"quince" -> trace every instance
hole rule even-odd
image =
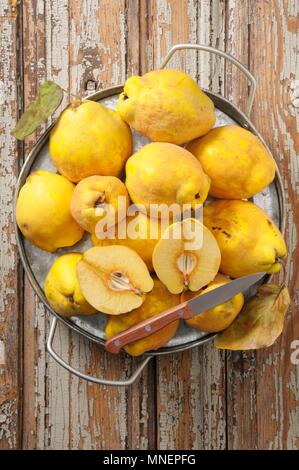
[[[158,277],[166,286],[171,293],[178,294],[187,289],[193,291],[197,291],[213,280],[218,272],[220,264],[220,251],[215,238],[209,230],[205,227],[196,219],[189,218],[171,225],[165,230],[160,241],[158,241],[153,253],[153,265]]]
[[[244,297],[242,293],[239,293],[231,299],[224,303],[204,312],[203,312],[189,320],[186,320],[186,323],[193,328],[207,332],[218,332],[228,327],[240,312],[244,303]],[[220,274],[217,274],[214,280],[209,285],[198,292],[185,291],[182,295],[182,302],[206,293],[231,281],[228,278]]]
[[[30,175],[27,179],[18,196],[16,207],[16,217],[17,223],[23,235],[35,245],[44,250],[49,252],[53,252],[62,247],[72,246],[82,238],[84,231],[72,217],[70,210],[70,204],[74,192],[75,186],[63,176],[44,170],[38,170]]]
[[[275,162],[261,141],[254,135],[250,132],[236,125],[228,125],[213,129],[203,137],[195,140],[188,145],[187,149],[196,156],[201,164],[204,171],[209,177],[211,181],[210,195],[218,198],[229,199],[238,199],[249,198],[261,191],[273,181],[275,174]]]
[[[95,246],[123,245],[134,250],[143,260],[147,266],[150,272],[153,272],[152,257],[153,251],[163,231],[163,224],[159,218],[150,218],[139,211],[135,216],[128,216],[115,226],[115,230],[107,231],[106,236],[107,238],[99,238],[95,232],[92,236],[92,241]],[[100,231],[100,237],[103,237],[103,232]]]
[[[80,253],[67,253],[56,259],[47,275],[44,288],[45,290],[45,294],[53,310],[63,316],[90,315],[97,313],[97,312],[92,306],[88,304],[83,295],[79,285],[76,269],[77,269],[77,263],[81,260],[83,255]]]
[[[117,316],[109,316],[107,322],[105,332],[107,339],[126,330],[127,329],[139,323],[179,304],[180,302],[180,296],[178,295],[171,294],[163,284],[155,277],[153,288],[151,292],[147,294],[144,303],[138,308],[126,314]],[[159,349],[165,345],[176,333],[180,321],[176,321],[172,323],[145,338],[136,341],[128,345],[124,348],[131,356],[138,356],[147,351]]]
[[[154,141],[182,144],[205,134],[213,127],[215,122],[214,105],[208,96],[204,94],[193,79],[182,71],[165,69],[150,72],[141,77],[135,76],[128,78],[124,87],[124,91],[120,96],[117,108],[122,118],[134,129]]]
[[[278,258],[284,258],[287,253],[285,242],[282,235],[273,222],[262,209],[252,203],[247,201],[227,200],[215,200],[207,205],[204,209],[203,222],[214,235],[218,243],[221,253],[221,262],[220,271],[224,274],[234,278],[258,272],[274,273],[280,271],[281,265]]]
[[[73,182],[77,182],[91,175],[114,176],[120,176],[126,161],[132,150],[132,138],[130,129],[116,111],[107,108],[99,103],[87,100],[78,100],[71,103],[62,113],[50,135],[49,149],[52,161],[59,172]]]
[[[207,197],[210,185],[209,179],[203,171],[201,166],[197,159],[189,152],[183,148],[173,144],[167,143],[151,143],[146,145],[128,159],[126,166],[126,184],[130,197],[135,204],[144,206],[149,212],[152,204],[165,204],[169,206],[172,204],[177,204],[181,206],[188,203],[194,208],[198,205],[203,203]]]
[[[93,233],[99,220],[101,220],[111,212],[108,211],[113,210],[111,216],[116,224],[118,217],[119,202],[125,215],[129,202],[129,197],[124,183],[116,177],[112,176],[100,176],[96,175],[85,178],[79,182],[75,189],[71,203],[71,213],[75,220],[88,232]]]
[[[83,254],[83,258],[77,263],[77,273],[80,287],[85,298],[96,310],[113,315],[118,315],[122,313],[126,313],[141,306],[145,299],[146,293],[151,291],[153,287],[153,281],[144,262],[136,252],[125,246],[112,245],[103,247],[94,247],[88,250]]]

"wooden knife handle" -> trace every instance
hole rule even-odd
[[[112,353],[119,353],[120,349],[129,344],[138,340],[146,337],[158,331],[174,321],[182,319],[191,319],[192,313],[186,301],[176,306],[139,323],[106,341],[106,350]]]

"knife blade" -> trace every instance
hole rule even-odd
[[[230,282],[208,292],[208,293],[200,295],[189,300],[188,302],[188,306],[191,310],[193,314],[192,314],[191,318],[201,313],[225,302],[229,300],[239,293],[244,291],[264,277],[266,273],[261,272],[235,279]]]
[[[244,291],[262,279],[267,273],[261,272],[235,279],[230,282],[212,290],[205,294],[202,294],[154,316],[137,324],[117,335],[116,335],[106,341],[106,350],[113,353],[118,353],[122,347],[133,342],[148,336],[158,331],[174,321],[181,319],[187,320],[229,300],[239,293]]]

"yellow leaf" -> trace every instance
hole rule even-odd
[[[238,316],[230,326],[216,337],[215,346],[220,349],[239,350],[259,349],[271,346],[282,332],[285,318],[290,302],[290,296],[287,288],[283,286],[276,286],[272,284],[265,284],[259,288],[257,294],[248,301],[243,308]]]

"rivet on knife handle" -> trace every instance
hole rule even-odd
[[[188,306],[187,302],[184,302],[155,316],[143,321],[119,334],[112,337],[106,343],[106,350],[112,353],[118,353],[122,347],[133,342],[148,336],[163,328],[168,325],[168,324],[180,319],[191,319],[192,313]]]

